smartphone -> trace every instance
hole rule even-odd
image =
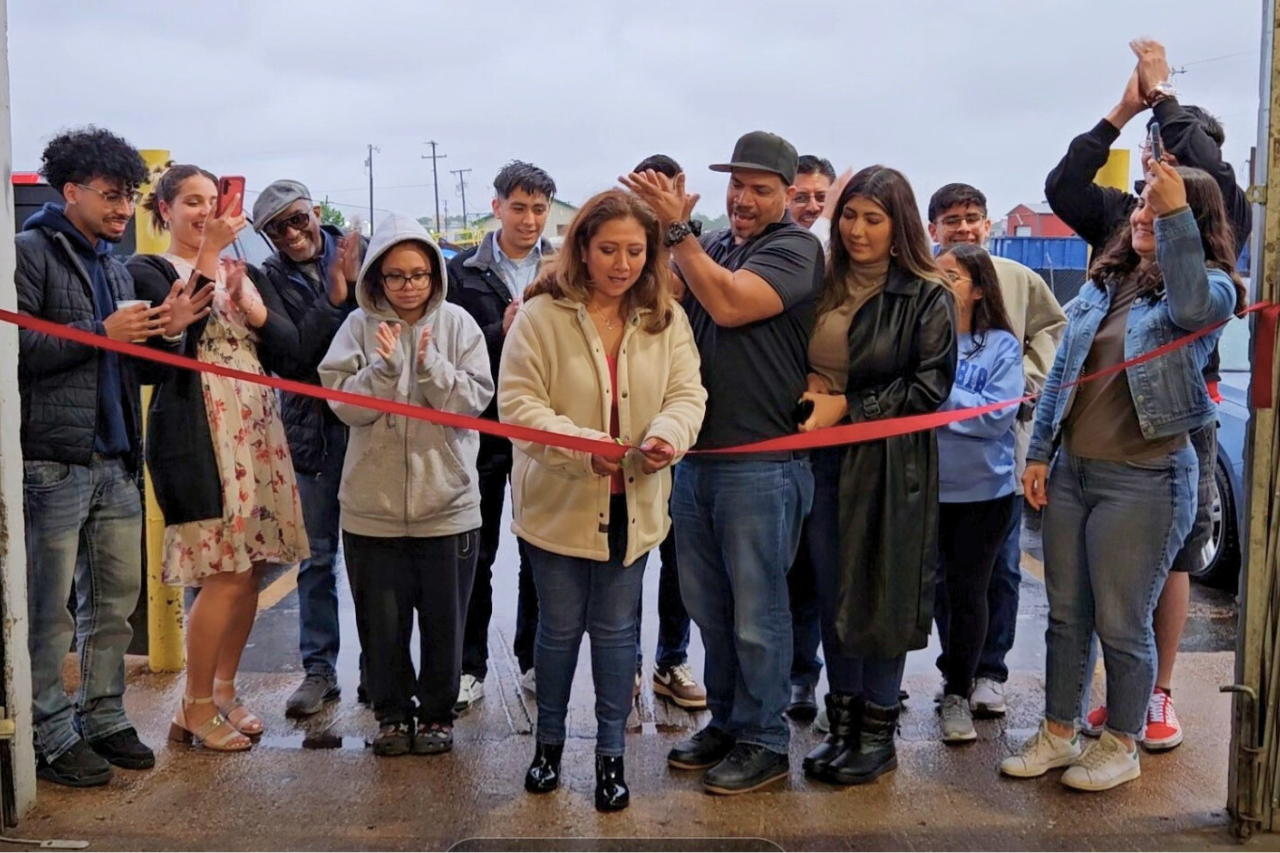
[[[814,401],[810,399],[801,399],[792,411],[792,419],[797,427],[806,422],[813,414],[815,407]]]
[[[1158,121],[1152,121],[1149,128],[1149,142],[1152,161],[1153,160],[1162,162],[1165,155],[1165,150],[1162,139],[1160,125]]]
[[[226,215],[237,216],[241,215],[243,211],[243,202],[245,187],[245,178],[241,176],[226,176],[220,178],[218,182],[218,189],[217,216],[222,217]],[[233,197],[235,201],[235,208],[229,210]]]

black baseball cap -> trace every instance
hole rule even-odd
[[[742,169],[772,172],[779,175],[789,187],[794,181],[798,164],[798,156],[796,148],[781,136],[763,131],[753,131],[742,136],[736,143],[730,163],[710,165],[710,169],[719,172],[730,172],[736,169]]]

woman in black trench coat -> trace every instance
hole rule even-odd
[[[831,731],[804,761],[806,775],[836,784],[861,784],[897,767],[893,739],[899,711],[898,696],[907,652],[928,644],[937,564],[938,450],[933,430],[824,450],[814,453],[815,501],[806,531],[822,604],[823,642],[831,691],[826,699]],[[874,165],[856,174],[839,196],[824,293],[809,353],[813,371],[805,397],[815,408],[801,430],[935,412],[948,399],[956,367],[955,304],[943,274],[934,263],[912,189],[900,171]]]

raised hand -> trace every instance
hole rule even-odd
[[[685,190],[685,176],[682,172],[674,180],[658,172],[649,170],[642,173],[633,173],[618,178],[622,185],[639,196],[654,209],[664,229],[673,223],[687,219],[686,206],[691,212],[692,208]]]
[[[376,342],[375,353],[385,361],[390,361],[397,350],[401,329],[401,325],[382,322],[378,327],[376,334]]]
[[[216,253],[220,253],[233,244],[239,232],[245,227],[247,220],[243,211],[237,215],[233,216],[226,215],[218,216],[211,214],[205,219],[202,240],[202,248],[206,248]],[[228,207],[228,211],[240,208],[240,195],[238,194],[232,198]]]
[[[330,267],[328,276],[327,291],[330,302],[336,307],[343,305],[349,297],[350,287],[356,283],[360,265],[361,243],[359,228],[360,222],[356,220],[351,231],[340,240],[338,251],[335,261]]]
[[[1163,216],[1187,206],[1187,200],[1184,180],[1175,167],[1165,162],[1152,159],[1149,164],[1147,175],[1146,200],[1156,216]]]
[[[215,282],[207,283],[195,292],[196,275],[193,275],[189,281],[185,282],[181,280],[175,281],[171,290],[163,305],[168,306],[170,311],[169,321],[162,333],[167,337],[174,337],[182,333],[191,325],[207,316],[210,312],[216,288]]]
[[[107,337],[113,340],[125,342],[140,341],[163,333],[165,327],[169,321],[170,307],[166,304],[149,309],[146,304],[141,303],[116,310],[103,321],[104,330]]]
[[[422,331],[417,350],[417,359],[420,370],[427,368],[428,353],[428,349],[431,339],[431,328],[428,326]]]

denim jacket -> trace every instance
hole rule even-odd
[[[1189,207],[1155,221],[1156,254],[1164,285],[1155,295],[1140,295],[1134,300],[1127,319],[1124,358],[1131,360],[1190,333],[1231,318],[1236,304],[1236,288],[1227,273],[1206,267],[1200,232]],[[1185,346],[1150,361],[1126,368],[1126,375],[1142,434],[1151,441],[1198,429],[1217,415],[1203,378],[1202,368],[1222,333],[1219,328]],[[1067,308],[1068,325],[1038,407],[1027,460],[1047,463],[1053,455],[1075,396],[1075,387],[1061,389],[1079,378],[1100,325],[1109,308],[1111,289],[1090,280]]]

